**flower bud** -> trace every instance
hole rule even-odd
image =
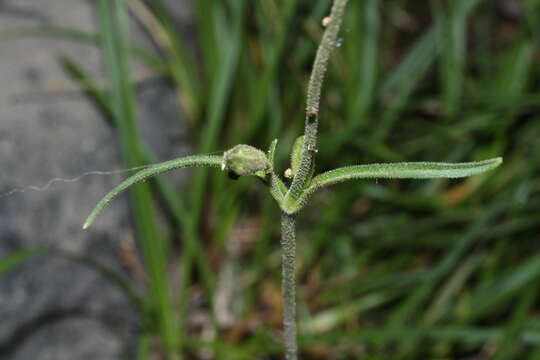
[[[294,178],[293,177],[293,172],[291,168],[288,168],[284,173],[284,177],[288,179]]]
[[[271,168],[271,165],[265,153],[257,148],[247,145],[239,144],[224,153],[223,159],[222,170],[227,171],[234,177],[253,175],[264,177]]]

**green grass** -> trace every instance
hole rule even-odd
[[[117,129],[120,146],[126,165],[130,167],[140,166],[144,164],[142,141],[137,126],[137,120],[134,90],[130,82],[130,70],[128,32],[128,19],[124,1],[120,0],[101,0],[98,5],[98,18],[101,30],[101,42],[104,58],[105,68],[110,84],[108,92],[113,118]],[[148,184],[137,184],[130,193],[134,219],[139,236],[139,242],[149,279],[147,302],[148,311],[156,317],[155,324],[156,330],[159,334],[161,342],[169,358],[176,359],[178,353],[180,337],[175,325],[175,318],[171,317],[172,307],[167,270],[167,243],[157,225],[155,204]]]
[[[300,343],[304,359],[376,359],[457,359],[469,357],[504,359],[537,359],[540,345],[538,307],[538,246],[540,199],[540,131],[539,0],[524,1],[528,9],[518,20],[507,17],[490,1],[431,1],[430,7],[411,1],[367,1],[352,2],[345,20],[342,45],[332,58],[323,98],[317,171],[322,172],[340,165],[420,160],[424,161],[465,162],[503,155],[505,162],[496,172],[465,180],[441,180],[425,182],[386,180],[338,185],[340,191],[317,193],[298,225]],[[194,153],[210,153],[240,142],[264,148],[281,132],[276,158],[282,173],[287,167],[289,147],[302,130],[304,95],[312,59],[322,30],[320,24],[330,2],[289,1],[196,1],[194,15],[199,61],[184,35],[155,1],[150,8],[169,41],[169,50],[151,54],[128,43],[122,21],[126,15],[121,1],[101,1],[100,36],[61,30],[51,35],[102,45],[110,82],[107,92],[92,82],[92,78],[69,59],[71,72],[110,115],[127,167],[157,161],[136,126],[136,106],[127,66],[129,53],[166,75],[183,96],[181,112],[188,113],[186,125],[196,137]],[[200,349],[212,349],[219,359],[279,359],[282,349],[278,338],[280,305],[273,293],[279,290],[278,210],[256,184],[241,179],[235,182],[202,169],[177,193],[167,179],[156,178],[155,188],[145,184],[130,195],[140,247],[151,282],[144,299],[148,327],[141,335],[141,351],[156,351],[156,339],[169,354],[182,347],[184,358],[195,359]],[[222,266],[229,260],[237,262],[242,310],[233,328],[222,327],[213,311]],[[187,325],[190,318],[189,303],[197,292],[204,300],[198,309],[208,314],[210,327],[216,331],[215,340],[203,339]],[[158,231],[153,220],[159,210],[171,215],[170,229],[180,231],[179,242]],[[174,276],[166,272],[168,262],[181,258],[180,294],[172,294]],[[245,235],[244,252],[231,260],[224,249],[241,234]],[[146,206],[158,193],[164,200],[164,207]],[[247,221],[261,225],[256,232],[242,228]]]

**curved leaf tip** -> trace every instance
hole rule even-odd
[[[503,162],[501,157],[476,162],[456,163],[415,162],[371,164],[352,166],[336,169],[319,175],[314,178],[310,187],[317,187],[329,185],[348,180],[358,179],[373,178],[402,179],[424,179],[447,178],[460,178],[474,175],[491,170],[499,166]]]
[[[103,209],[108,203],[122,192],[131,186],[146,180],[150,177],[154,176],[176,169],[192,166],[199,166],[220,167],[223,161],[223,156],[197,155],[193,155],[164,162],[140,171],[125,180],[103,197],[95,207],[86,220],[83,226],[83,230],[88,228]]]
[[[283,210],[288,213],[294,213],[298,211],[306,204],[309,197],[318,190],[324,187],[350,180],[369,179],[425,179],[448,178],[462,178],[478,174],[492,170],[499,166],[504,160],[500,157],[476,162],[456,163],[416,162],[389,163],[377,164],[368,164],[344,167],[333,170],[320,174],[313,178],[310,184],[296,201],[284,204]]]

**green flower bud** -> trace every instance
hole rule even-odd
[[[265,153],[257,148],[247,145],[239,144],[224,153],[222,166],[222,170],[228,171],[231,176],[236,177],[241,176],[256,175],[262,177],[271,169],[271,165]]]

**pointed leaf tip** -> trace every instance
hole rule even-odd
[[[416,162],[391,163],[358,165],[340,168],[323,173],[313,178],[309,186],[305,190],[297,201],[286,205],[285,211],[291,213],[295,213],[305,205],[309,197],[319,189],[342,182],[350,180],[367,179],[425,179],[448,178],[462,178],[478,174],[492,170],[499,166],[503,161],[503,157],[499,157],[476,162],[456,163]]]
[[[83,230],[87,229],[107,204],[122,192],[131,186],[140,182],[144,181],[148,178],[154,176],[176,169],[192,166],[199,166],[220,167],[223,161],[223,156],[198,155],[197,155],[175,159],[158,164],[142,170],[125,180],[103,197],[93,210],[86,220],[83,226]]]
[[[494,169],[502,163],[502,157],[475,162],[459,163],[414,162],[394,163],[372,164],[360,165],[340,168],[319,175],[313,179],[311,186],[319,187],[329,185],[348,180],[358,179],[373,178],[402,179],[423,179],[446,178],[458,178],[471,176]]]

